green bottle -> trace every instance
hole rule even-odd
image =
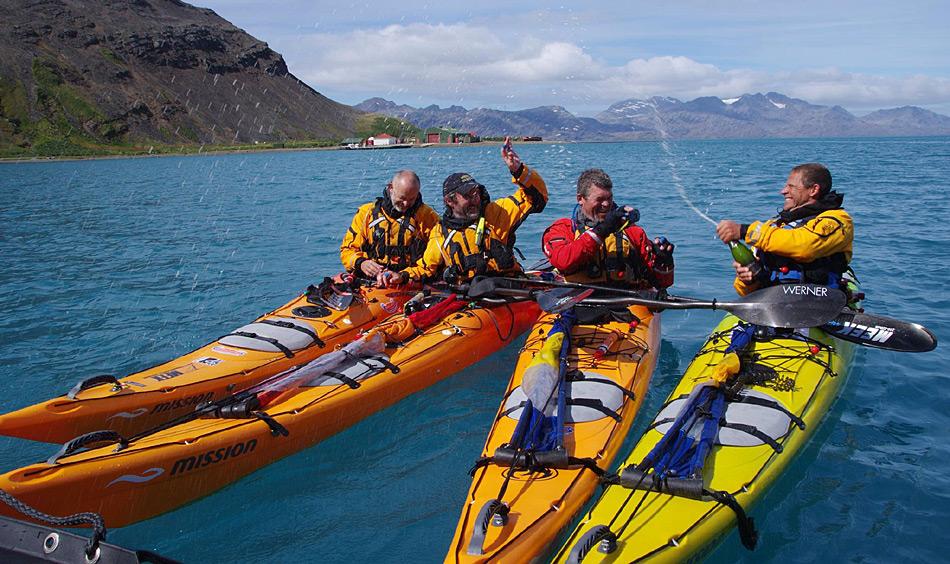
[[[736,262],[744,266],[748,266],[752,271],[753,276],[757,276],[761,270],[761,265],[757,262],[751,249],[739,240],[733,240],[728,243],[732,255]]]

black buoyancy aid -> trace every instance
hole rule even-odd
[[[502,272],[510,270],[517,265],[511,245],[491,236],[491,225],[484,225],[484,233],[478,234],[478,224],[485,215],[487,207],[490,202],[490,196],[486,189],[481,188],[482,203],[479,217],[475,219],[463,219],[454,217],[449,209],[444,212],[441,222],[444,238],[441,249],[446,261],[446,269],[453,269],[452,275],[461,275],[467,273],[474,275],[481,275],[493,272]]]
[[[416,202],[404,212],[400,212],[393,205],[386,189],[381,197],[377,198],[370,217],[368,239],[361,249],[372,258],[393,270],[401,270],[417,262],[424,253],[426,242],[416,235],[420,227],[414,219],[415,213],[423,204],[421,193]]]
[[[845,252],[838,252],[826,257],[822,257],[808,263],[801,263],[790,258],[772,253],[759,251],[759,255],[764,267],[763,274],[773,284],[804,282],[838,288],[841,277],[850,268]],[[774,223],[784,229],[800,229],[823,212],[834,209],[840,209],[843,201],[843,195],[832,190],[815,203],[791,210],[779,212]],[[827,217],[832,221],[839,221],[833,217]]]

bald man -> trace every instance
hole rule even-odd
[[[385,188],[381,197],[359,208],[343,240],[340,250],[342,262],[347,271],[363,278],[382,282],[379,278],[384,271],[400,271],[413,264],[421,258],[426,247],[431,230],[439,221],[439,217],[434,210],[422,202],[420,179],[412,170],[401,170],[396,173]]]

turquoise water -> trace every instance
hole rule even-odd
[[[442,178],[453,171],[470,171],[498,198],[511,189],[496,146],[363,152],[327,151],[15,164],[0,166],[0,403],[3,412],[64,392],[82,377],[100,373],[127,374],[180,355],[287,301],[307,285],[338,269],[338,244],[356,206],[376,196],[394,170],[409,167],[421,174],[426,201],[438,203]],[[581,169],[599,165],[613,176],[617,201],[637,206],[650,236],[665,235],[677,244],[677,294],[708,298],[731,296],[730,257],[708,224],[687,207],[680,193],[713,219],[750,220],[770,216],[781,202],[778,192],[791,165],[816,159],[828,164],[856,222],[855,267],[867,293],[867,310],[926,324],[943,344],[934,352],[916,355],[860,350],[847,386],[814,439],[752,513],[761,531],[760,547],[752,554],[741,547],[734,532],[710,554],[709,561],[943,561],[950,514],[950,454],[946,383],[949,302],[944,293],[948,253],[950,138],[720,141],[629,143],[524,146],[517,149],[544,176],[553,195],[546,211],[521,226],[518,245],[529,257],[538,257],[541,231],[573,208],[573,184]],[[446,553],[469,482],[467,470],[479,454],[519,348],[515,345],[314,447],[268,467],[204,499],[149,521],[109,532],[111,541],[157,551],[185,561],[440,561]],[[652,387],[624,454],[678,379],[718,316],[711,312],[667,312],[663,319],[663,345]],[[0,438],[0,471],[46,458],[56,446]]]

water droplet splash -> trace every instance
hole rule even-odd
[[[662,137],[660,144],[668,158],[668,164],[673,182],[677,192],[686,205],[700,217],[716,227],[717,222],[693,204],[686,194],[681,178],[678,173],[676,168],[675,155],[668,140],[669,136],[664,123],[653,98],[650,98],[649,103],[654,112],[656,126]]]

